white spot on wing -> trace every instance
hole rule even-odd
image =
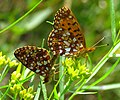
[[[69,17],[70,18],[72,18],[71,14]]]
[[[60,50],[60,55],[63,51],[64,50]]]
[[[54,34],[53,32],[52,37],[56,35]]]
[[[68,35],[70,35],[70,33],[68,32],[65,33]]]
[[[27,54],[27,58],[28,57],[31,55]]]
[[[56,55],[56,53],[57,52],[53,51],[53,54]]]
[[[75,52],[77,52],[77,50],[75,49],[72,50]]]
[[[40,72],[40,70],[36,70],[36,73]]]
[[[65,48],[66,52],[69,52],[71,48]]]
[[[65,55],[69,55],[71,53],[68,52],[66,53],[65,54]]]
[[[59,15],[62,16],[62,14]]]
[[[55,33],[59,31],[57,30],[54,31]]]
[[[53,50],[53,47],[51,47],[51,50]]]
[[[80,45],[81,49],[83,46],[82,42]]]
[[[51,41],[49,44],[52,45]]]
[[[32,70],[34,68],[32,66],[28,68]]]
[[[57,30],[62,30],[62,28],[60,28]]]
[[[33,63],[29,64],[32,66],[30,67],[33,67]]]
[[[74,43],[76,40],[76,38],[73,38]]]
[[[47,61],[44,61],[44,65],[48,64],[47,63]]]
[[[62,46],[59,46],[59,48],[62,48]]]
[[[42,74],[44,74],[44,71],[41,71]]]
[[[50,38],[50,41],[52,41],[52,38]]]
[[[45,59],[47,55],[43,55],[43,56]]]
[[[58,21],[55,23],[59,24],[59,21]]]
[[[74,47],[75,45],[76,44],[72,44],[71,47]]]
[[[70,46],[70,43],[66,41],[62,41],[68,46]]]
[[[24,59],[27,61],[27,58]]]
[[[63,34],[64,38],[66,35],[67,34]]]
[[[49,70],[47,66],[46,69],[47,70]]]
[[[58,17],[56,18],[60,20],[60,17]]]
[[[25,60],[24,64],[26,65],[27,63]]]
[[[37,65],[41,66],[42,64],[39,62],[37,62]]]
[[[33,52],[30,52],[31,55]]]
[[[79,47],[80,46],[77,42],[77,46]]]

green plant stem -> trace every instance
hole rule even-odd
[[[2,72],[1,76],[0,77],[0,84],[8,72],[10,68],[9,68],[7,64]]]
[[[110,51],[109,56],[110,57],[117,57],[113,55],[115,55],[115,51],[117,51],[120,47],[120,38],[117,42],[116,40],[116,43],[113,44],[116,45],[112,47],[114,48]]]
[[[22,80],[18,81],[21,83],[25,83],[23,82],[29,81],[34,74],[30,74],[30,75],[26,77]]]
[[[39,100],[40,93],[41,89],[40,86],[40,82],[38,86],[38,87],[34,100]]]
[[[98,86],[93,86],[88,89],[92,90],[109,90],[116,89],[120,88],[120,83],[114,83],[116,84],[111,84]],[[85,91],[88,86],[83,86],[82,89],[85,89]]]
[[[53,94],[60,82],[64,75],[65,73],[66,75],[66,70],[64,73],[59,79],[54,87],[54,88],[49,97],[48,100],[51,100]]]
[[[43,39],[42,42],[41,47],[43,48],[45,43],[45,39]]]
[[[0,31],[0,33],[1,33],[7,30],[19,22],[29,14],[40,4],[43,0],[40,0],[37,4],[26,13],[21,17],[13,23],[8,26]]]
[[[10,89],[10,84],[9,86],[6,91],[5,91],[3,95],[0,99],[3,100],[4,100],[3,97],[4,99],[4,95],[5,97]]]
[[[45,84],[44,85],[42,80],[41,82],[40,80],[41,84],[43,95],[44,100],[47,100],[47,92]]]
[[[91,76],[86,80],[86,84],[87,83],[93,78],[93,76],[97,75],[96,74],[100,69],[107,61],[109,59],[108,54],[108,52],[100,61],[95,67],[92,72],[93,72]]]
[[[74,80],[69,79],[65,86],[64,85],[64,89],[62,93],[60,94],[61,96],[66,93],[69,89],[73,81]]]
[[[16,94],[14,94],[14,99],[12,100],[16,100],[18,93]]]
[[[84,78],[82,83],[77,89],[70,97],[69,100],[73,100],[72,99],[77,93],[84,85],[86,81],[86,79],[85,81]]]
[[[60,61],[59,74],[59,78],[61,78],[61,77],[64,73],[64,66],[63,68],[62,63],[65,59],[65,57],[60,56],[60,60],[59,63]],[[64,75],[59,84],[59,86],[60,93],[61,95],[64,89]],[[60,95],[60,100],[64,100],[64,93],[61,97]]]
[[[111,25],[112,37],[113,42],[115,42],[116,36],[116,30],[115,19],[115,15],[114,4],[114,0],[110,0],[109,4],[110,2],[110,13],[111,21]]]
[[[84,77],[83,75],[79,82],[74,85],[76,86],[78,85],[83,81]]]

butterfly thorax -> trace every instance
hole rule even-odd
[[[91,52],[95,50],[95,47],[90,47],[92,48],[85,48],[81,49],[78,53],[77,51],[77,54],[74,55],[78,57],[80,56],[85,57],[87,53]]]

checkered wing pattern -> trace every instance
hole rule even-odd
[[[55,15],[53,29],[48,38],[48,45],[51,50],[53,53],[53,55],[59,55],[57,54],[64,55],[75,55],[82,54],[89,51],[93,51],[95,49],[93,48],[88,48],[87,50],[86,45],[84,35],[77,20],[70,9],[66,7],[61,7],[63,8],[59,9]]]
[[[49,54],[47,50],[45,49],[34,46],[26,46],[19,48],[16,50],[15,50],[14,54],[17,59],[26,67],[30,69],[32,71],[38,74],[40,74],[40,75],[45,77],[44,82],[44,83],[49,81],[49,75],[52,67],[50,61],[51,59]]]

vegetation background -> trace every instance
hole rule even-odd
[[[52,25],[46,22],[47,21],[53,22],[54,16],[57,10],[62,7],[65,3],[70,3],[67,5],[70,5],[73,12],[81,26],[84,31],[87,47],[91,47],[93,45],[103,37],[105,37],[105,38],[99,45],[109,44],[109,46],[102,47],[98,48],[93,52],[89,54],[94,67],[110,49],[113,44],[112,37],[111,25],[110,4],[111,0],[64,0],[43,0],[33,11],[15,25],[5,31],[0,33],[0,51],[5,55],[11,59],[15,59],[14,54],[14,50],[25,45],[30,45],[41,46],[43,38],[44,40],[45,38],[45,43],[44,47],[48,50],[47,43],[47,39],[52,29]],[[31,9],[40,0],[0,0],[0,30],[13,23]],[[87,95],[79,95],[75,96],[76,100],[81,98],[81,100],[97,100],[99,97],[99,100],[112,100],[110,99],[119,100],[120,98],[120,74],[119,76],[120,68],[120,64],[117,65],[117,66],[108,77],[96,85],[101,86],[100,89],[96,90],[99,94]],[[115,58],[110,58],[99,71],[93,78],[90,82],[91,83],[95,80],[100,78],[103,75],[111,68],[118,58],[114,57]],[[120,24],[119,22],[120,18],[120,0],[114,0],[115,22],[116,33],[118,33]],[[8,83],[10,78],[10,74],[17,68],[15,67],[10,69],[7,75],[4,79],[0,84],[2,86]],[[102,90],[102,86],[107,85],[111,84],[110,85],[114,84],[118,84],[118,88],[105,90]],[[52,82],[49,84],[47,84],[47,90],[52,90],[51,87],[53,87],[53,83]],[[1,67],[0,70],[1,73],[4,68]],[[48,94],[50,94],[50,91],[49,92]]]

